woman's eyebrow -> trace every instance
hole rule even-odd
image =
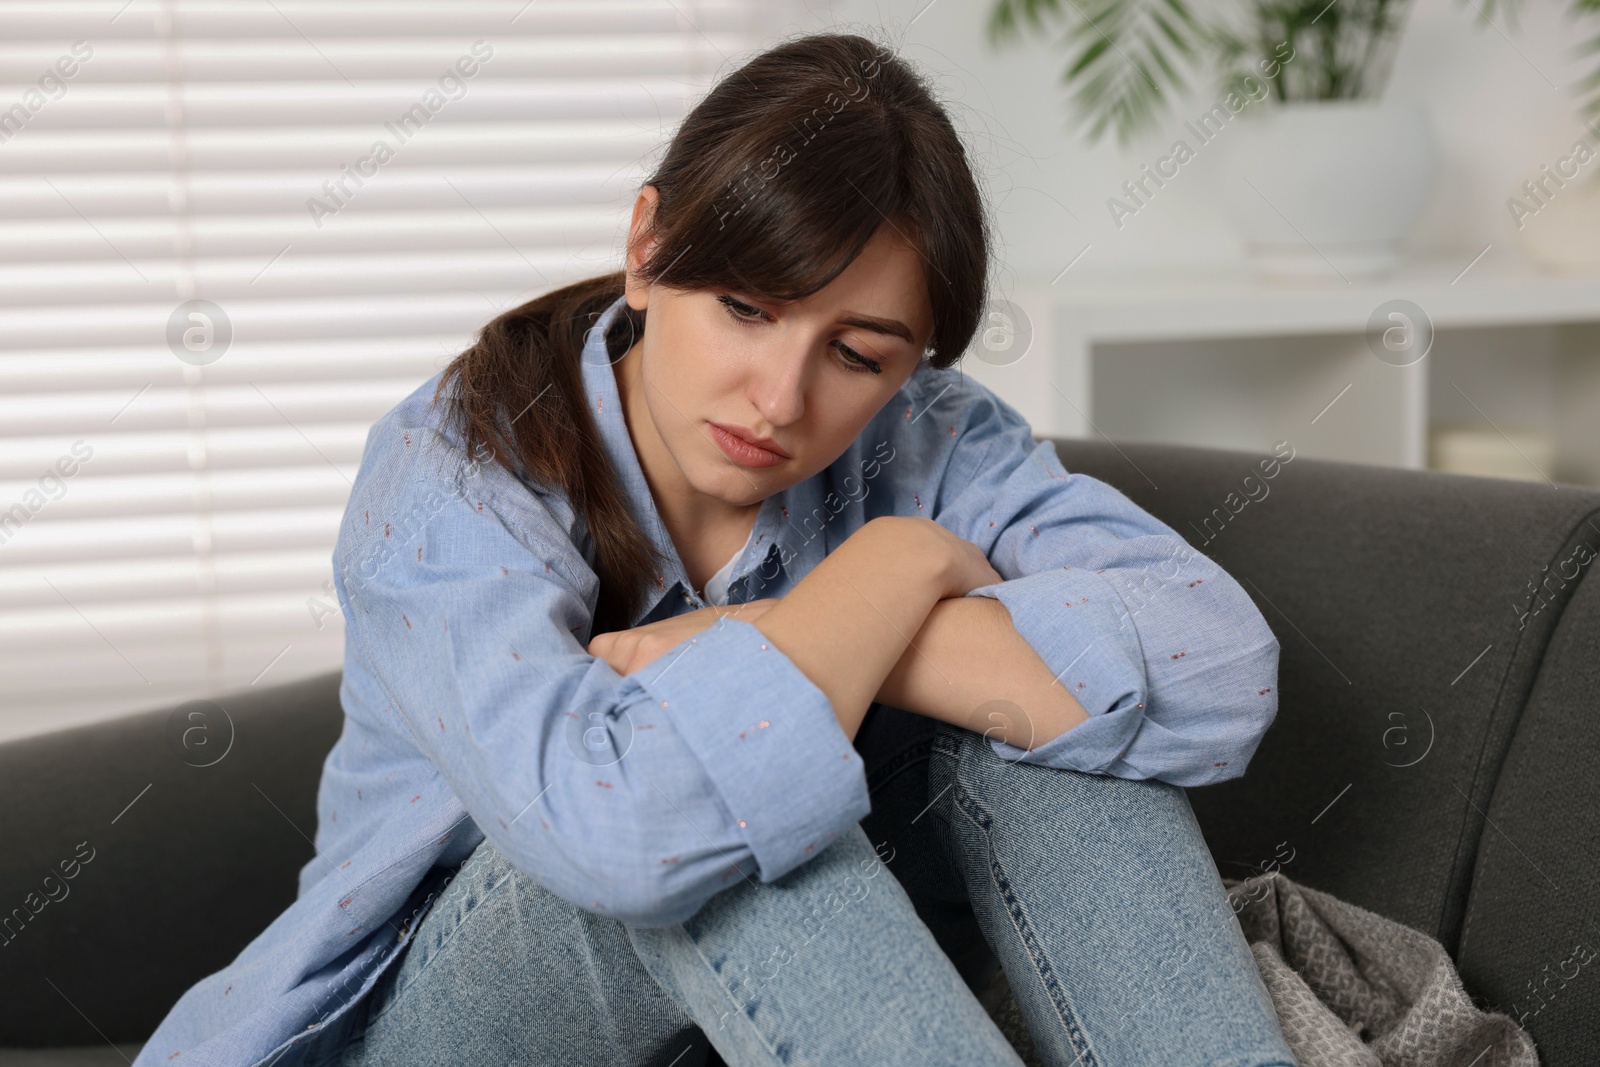
[[[914,346],[915,340],[911,330],[902,322],[895,319],[878,317],[856,312],[845,312],[836,320],[841,324],[860,328],[883,335],[897,337]],[[771,300],[770,303],[780,306],[792,306],[795,301]]]
[[[881,334],[900,338],[908,343],[915,343],[910,329],[898,320],[877,318],[856,313],[847,313],[838,320],[843,324],[857,327]]]

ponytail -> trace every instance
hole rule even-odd
[[[434,395],[436,403],[442,396],[469,455],[490,454],[495,461],[565,494],[586,529],[593,546],[593,567],[600,585],[590,637],[627,627],[639,609],[646,589],[665,562],[659,549],[638,525],[620,477],[608,457],[584,384],[580,358],[591,327],[601,313],[624,292],[624,275],[621,271],[559,288],[500,315],[482,328],[475,342],[444,369]],[[635,331],[615,330],[605,339],[608,359],[615,360],[640,332],[639,313],[625,306],[620,311],[634,320]]]

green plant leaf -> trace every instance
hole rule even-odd
[[[1113,127],[1122,143],[1153,124],[1157,109],[1188,86],[1185,65],[1193,61],[1206,38],[1203,25],[1184,0],[996,0],[986,27],[991,44],[1017,36],[1024,24],[1042,26],[1047,18],[1059,20],[1068,26],[1064,39],[1070,57],[1060,80],[1069,89],[1075,121],[1096,141]]]
[[[1157,114],[1188,87],[1193,73],[1202,66],[1218,72],[1223,90],[1242,91],[1246,77],[1268,82],[1277,101],[1370,98],[1380,93],[1412,0],[1210,0],[1203,15],[1191,8],[1189,0],[995,0],[985,27],[991,47],[1022,36],[1026,27],[1042,31],[1050,20],[1066,25],[1061,43],[1069,58],[1059,80],[1069,94],[1072,120],[1096,142],[1113,129],[1122,144],[1155,125]],[[1524,0],[1461,0],[1484,25],[1502,16],[1512,33]],[[1586,113],[1600,118],[1600,62],[1573,86]],[[1600,22],[1600,0],[1568,0],[1567,16],[1578,22]],[[1281,64],[1271,78],[1255,69],[1285,43],[1294,49],[1293,64]],[[1575,48],[1579,56],[1600,56],[1599,32]]]

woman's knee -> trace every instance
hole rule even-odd
[[[504,1062],[506,1049],[540,1050],[533,1062],[600,1063],[630,1058],[635,1050],[658,1050],[692,1031],[692,1023],[662,993],[638,961],[621,922],[585,910],[540,885],[484,841],[436,893],[399,962],[373,991],[362,1063]],[[475,1061],[464,1054],[471,1047],[485,1052]]]
[[[934,762],[930,768],[930,790],[939,798],[934,812],[953,862],[970,877],[973,864],[987,855],[1017,863],[1048,862],[1065,855],[1083,856],[1086,862],[1141,865],[1143,857],[1216,875],[1199,825],[1183,789],[1156,779],[1128,779],[1010,760],[994,752],[985,738],[967,731],[964,738],[953,733],[937,737]]]
[[[568,970],[576,959],[621,966],[633,961],[620,922],[585,910],[548,889],[519,869],[485,839],[432,895],[399,968],[391,995],[395,996],[459,942],[470,944],[474,953],[493,948],[492,956],[475,965],[494,970],[515,984]]]

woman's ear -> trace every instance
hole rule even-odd
[[[641,311],[647,309],[649,286],[638,277],[638,270],[654,252],[658,239],[653,232],[655,209],[659,201],[659,190],[650,184],[641,189],[633,207],[626,260],[627,277],[625,290],[629,307]]]

